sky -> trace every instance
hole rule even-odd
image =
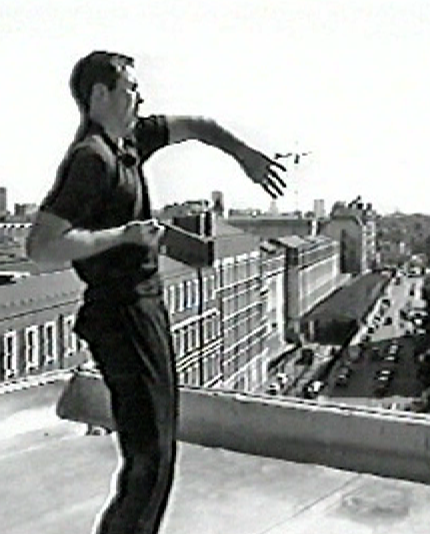
[[[279,211],[312,210],[314,199],[324,199],[328,210],[336,200],[349,201],[359,195],[383,214],[398,210],[408,213],[430,213],[430,201],[426,195],[430,169],[427,146],[430,138],[430,2],[416,0],[90,0],[0,0],[0,62],[4,70],[0,86],[0,185],[7,187],[9,210],[15,202],[40,202],[54,180],[56,169],[75,131],[79,117],[68,88],[69,75],[75,60],[95,49],[115,50],[134,56],[145,103],[141,112],[210,116],[252,146],[272,156],[277,152],[312,151],[296,168],[291,162],[284,177],[289,185],[285,197],[278,201]],[[246,177],[233,159],[213,148],[192,142],[160,150],[147,164],[146,171],[155,207],[190,199],[209,198],[212,190],[222,190],[227,207],[268,209],[271,199]]]

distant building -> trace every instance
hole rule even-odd
[[[158,210],[157,216],[162,220],[170,220],[176,217],[184,217],[189,216],[195,214],[201,213],[209,209],[209,201],[205,199],[201,199],[197,200],[188,200],[181,203],[166,204],[161,210]]]
[[[75,335],[73,328],[77,310],[80,304],[84,285],[77,278],[71,270],[35,276],[24,277],[15,282],[0,287],[0,381],[11,381],[32,375],[73,368],[87,359],[89,354],[86,349],[86,344]]]
[[[313,209],[315,217],[318,219],[321,219],[326,217],[325,208],[325,204],[324,199],[315,199],[314,202],[314,209]]]
[[[340,253],[341,271],[345,273],[350,273],[354,274],[365,273],[373,268],[377,260],[376,247],[376,213],[373,209],[371,204],[363,204],[360,197],[346,205],[344,202],[336,202],[333,207],[330,216],[327,220],[321,222],[319,232],[336,240],[340,243]]]
[[[279,215],[279,211],[276,199],[273,199],[270,204],[269,209],[269,214],[271,215],[275,215],[275,216]]]
[[[315,224],[315,217],[299,217],[291,215],[270,215],[266,214],[246,215],[239,215],[233,214],[228,217],[228,223],[247,232],[257,235],[264,239],[273,239],[289,235],[306,236],[312,234]]]
[[[378,241],[378,261],[381,266],[391,266],[398,265],[404,262],[406,258],[410,256],[411,251],[407,244],[403,241],[399,241],[383,239]]]
[[[259,216],[263,213],[260,209],[254,208],[230,208],[228,211],[228,218],[241,217],[252,217]]]
[[[6,217],[7,213],[7,191],[6,187],[0,187],[0,219],[4,219]]]
[[[14,214],[8,216],[8,221],[13,222],[29,222],[33,220],[38,210],[38,205],[34,203],[15,203],[14,208]]]
[[[259,238],[226,224],[222,218],[214,217],[209,220],[216,225],[215,231],[207,227],[214,236],[214,256],[212,264],[197,269],[164,255],[160,256],[160,271],[163,281],[166,305],[169,309],[179,382],[184,385],[253,391],[260,390],[267,381],[267,368],[269,327],[267,311],[268,307],[268,294],[262,277],[263,261]],[[31,374],[76,365],[78,352],[83,344],[73,333],[72,327],[81,298],[83,286],[71,271],[35,276],[1,287],[0,306],[4,313],[0,320],[0,369],[0,381],[19,378]],[[190,224],[183,220],[177,220],[190,230],[193,224],[199,224],[199,215],[192,215]],[[17,227],[3,225],[5,232],[17,232]]]
[[[25,243],[31,227],[31,223],[27,222],[16,223],[10,222],[0,222],[0,255],[21,258],[26,257]]]
[[[284,250],[285,281],[283,302],[285,307],[286,327],[285,337],[287,341],[290,335],[300,334],[309,339],[313,338],[312,323],[305,320],[308,313],[322,301],[328,297],[346,282],[348,277],[342,276],[339,269],[339,243],[328,237],[320,235],[316,236],[290,236],[274,239],[270,241]]]

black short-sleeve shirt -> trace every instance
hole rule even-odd
[[[145,220],[151,218],[151,208],[147,186],[142,167],[143,163],[158,149],[168,144],[168,131],[165,116],[152,116],[139,119],[132,137],[126,141],[124,148],[120,149],[110,140],[99,125],[91,123],[82,139],[72,145],[58,171],[56,182],[42,203],[41,210],[51,213],[70,222],[74,228],[97,230],[116,227],[133,220]],[[136,284],[153,276],[158,270],[158,251],[130,244],[124,244],[82,260],[74,261],[73,265],[78,275],[91,288],[95,289],[99,288],[114,297],[116,291],[132,291]]]

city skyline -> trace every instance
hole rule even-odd
[[[380,212],[427,213],[422,186],[430,172],[425,140],[430,136],[426,55],[430,42],[428,29],[430,6],[404,0],[327,0],[323,9],[317,0],[220,1],[215,5],[208,0],[127,2],[127,11],[119,0],[95,0],[89,4],[80,0],[59,2],[43,0],[33,4],[19,0],[4,0],[0,7],[0,22],[2,30],[0,57],[7,75],[2,84],[3,105],[2,153],[0,182],[10,190],[11,203],[39,202],[55,179],[55,171],[77,127],[78,114],[66,86],[72,65],[82,55],[96,48],[118,50],[135,55],[145,101],[142,113],[207,114],[234,131],[240,137],[271,155],[293,151],[312,153],[297,166],[288,161],[287,195],[278,202],[279,211],[312,210],[313,199],[324,198],[328,207],[338,200],[348,201],[360,194]],[[194,197],[209,198],[211,190],[225,191],[226,207],[269,209],[270,201],[259,188],[246,179],[236,162],[210,148],[191,143],[181,147],[170,147],[153,157],[146,168],[156,207]]]

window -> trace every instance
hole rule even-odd
[[[63,318],[63,337],[64,357],[69,357],[76,353],[77,349],[77,336],[73,333],[74,319],[75,321],[74,315],[70,315]]]
[[[182,304],[183,304],[182,291],[182,283],[178,282],[175,287],[176,298],[175,299],[175,311],[179,312],[183,311]]]
[[[199,366],[198,362],[195,362],[192,366],[192,376],[191,381],[192,379],[192,385],[200,385],[200,377]]]
[[[199,304],[199,283],[197,279],[196,278],[193,282],[193,297],[194,295],[193,306],[197,308]]]
[[[40,354],[39,335],[38,326],[30,326],[25,329],[25,339],[24,343],[25,351],[25,366],[27,372],[34,370],[38,368],[40,364]]]
[[[205,341],[208,342],[212,340],[213,336],[213,328],[212,317],[210,316],[205,319],[205,332],[206,336]]]
[[[181,281],[178,285],[178,311],[182,312],[185,308],[185,303],[186,297],[185,286],[184,288],[185,283]]]
[[[199,323],[195,322],[191,324],[190,324],[188,328],[189,334],[189,350],[195,350],[198,346],[198,324]]]
[[[185,302],[186,309],[188,309],[192,308],[194,303],[193,294],[193,281],[189,280],[187,281],[186,282],[186,293]]]
[[[193,329],[194,325],[190,323],[186,329],[186,339],[187,351],[191,351],[194,349],[193,342]]]
[[[207,282],[207,298],[208,300],[212,300],[213,299],[214,289],[215,277],[216,276],[212,275],[208,277]]]
[[[210,280],[211,278],[211,288],[210,299],[214,300],[216,297],[216,292],[217,288],[216,281],[216,277],[215,275],[211,275]],[[218,280],[219,282],[219,279]]]
[[[185,337],[186,333],[186,329],[182,328],[178,330],[178,354],[179,356],[183,356],[185,352],[186,349],[185,344],[186,340]]]
[[[17,338],[16,331],[10,331],[5,333],[3,337],[3,343],[4,359],[3,363],[4,379],[10,379],[15,377],[19,374],[18,363]]]
[[[170,285],[168,289],[169,291],[169,297],[168,302],[169,310],[170,314],[174,314],[176,310],[176,296],[175,287],[174,285]]]
[[[207,302],[208,298],[208,279],[207,277],[203,277],[202,282],[202,299],[203,303]]]
[[[45,323],[43,330],[43,355],[44,363],[48,364],[52,363],[56,361],[58,357],[57,336],[57,331],[56,324],[53,320],[52,322]]]

